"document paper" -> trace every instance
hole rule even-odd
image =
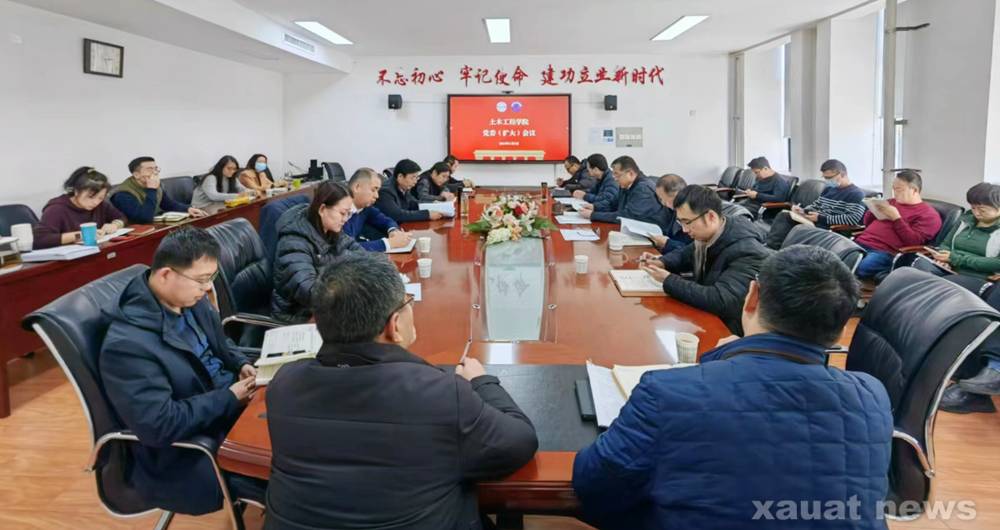
[[[867,198],[862,200],[863,202],[870,212],[879,220],[888,220],[888,217],[885,216],[878,207],[880,205],[891,206],[887,199]]]
[[[427,211],[437,211],[443,213],[445,216],[450,218],[455,217],[456,212],[455,205],[455,201],[449,202],[423,203],[419,204],[419,209]]]
[[[133,231],[133,228],[122,228],[112,234],[110,234],[100,238],[97,240],[98,244],[104,243],[109,241],[114,238],[123,236]]]
[[[562,215],[556,216],[555,219],[558,224],[571,225],[587,225],[591,224],[591,221],[582,217],[579,213],[573,212],[567,212]]]
[[[594,364],[588,359],[587,364],[587,370],[593,398],[598,426],[607,428],[618,416],[621,409],[626,403],[626,399],[614,378],[612,370]]]
[[[303,359],[315,357],[323,342],[315,324],[305,324],[271,329],[266,332],[261,351],[261,358],[256,362],[257,370],[256,384],[260,386],[267,385],[283,365]]]
[[[561,229],[560,232],[563,237],[567,241],[600,241],[600,236],[590,229],[577,230],[567,229]]]
[[[622,233],[633,235],[643,238],[648,238],[652,236],[663,236],[662,230],[658,225],[625,218],[620,218]]]

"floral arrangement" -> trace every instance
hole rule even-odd
[[[467,224],[466,228],[472,232],[487,233],[487,246],[507,241],[516,241],[523,237],[541,238],[541,230],[557,228],[555,224],[543,217],[538,217],[538,206],[530,197],[522,195],[500,195],[483,212],[479,221]]]

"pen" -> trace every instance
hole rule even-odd
[[[464,352],[459,362],[457,363],[460,365],[464,364],[464,362],[466,358],[473,340],[470,339],[467,344],[465,348]]]

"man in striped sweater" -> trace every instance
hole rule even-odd
[[[837,225],[861,225],[866,209],[862,201],[865,197],[864,191],[852,183],[848,176],[846,166],[840,161],[834,159],[824,162],[821,168],[826,187],[819,198],[808,206],[793,205],[792,211],[810,220],[819,228],[826,228]],[[768,246],[774,249],[780,249],[789,232],[798,224],[788,211],[782,211],[774,220],[766,242]]]

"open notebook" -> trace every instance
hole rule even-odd
[[[636,297],[667,296],[663,289],[662,283],[658,282],[646,272],[641,270],[613,270],[609,272],[622,297]]]
[[[283,365],[303,359],[312,358],[316,356],[323,342],[315,324],[305,324],[271,329],[266,332],[261,351],[261,358],[254,364],[257,368],[256,385],[261,386],[267,385]]]
[[[622,366],[616,365],[611,369],[595,365],[588,359],[587,364],[588,376],[594,403],[598,426],[607,428],[617,417],[630,396],[634,388],[638,385],[642,375],[649,371],[688,367],[694,365],[688,364],[633,366]]]

